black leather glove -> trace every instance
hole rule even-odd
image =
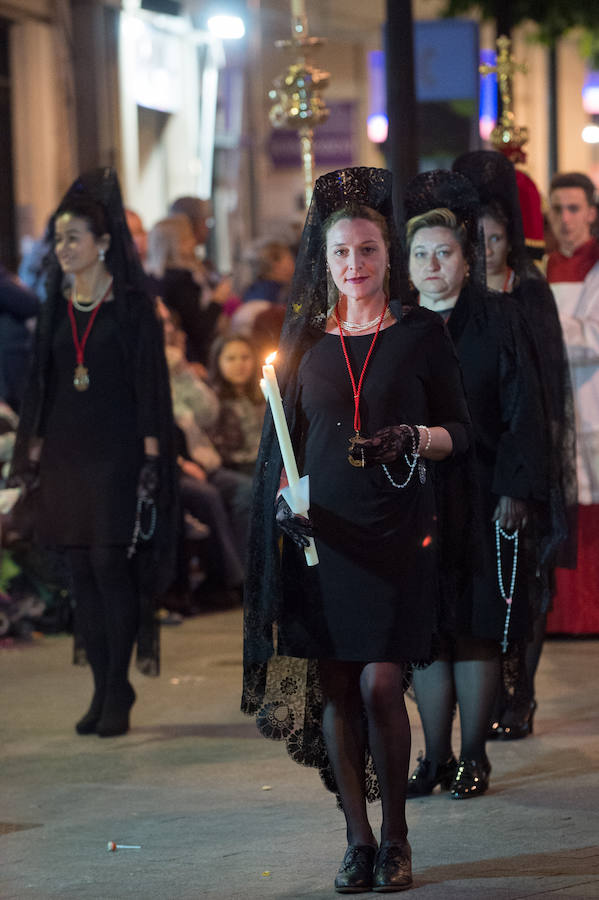
[[[370,437],[354,436],[349,439],[350,444],[348,458],[352,465],[364,467],[369,467],[384,463],[392,463],[405,454],[410,454],[419,447],[419,436],[418,429],[414,426],[402,424],[397,426],[388,426],[377,431]]]
[[[300,548],[306,548],[309,544],[309,540],[313,535],[313,527],[311,521],[306,517],[294,514],[288,503],[282,495],[279,495],[275,504],[275,515],[277,524],[280,530],[285,534]]]
[[[40,469],[39,461],[29,460],[26,469],[17,474],[11,475],[7,481],[7,488],[21,488],[21,500],[39,488],[39,467]]]
[[[137,499],[145,501],[155,501],[157,497],[160,485],[159,456],[146,456],[139,475],[137,490]]]
[[[493,521],[498,521],[501,528],[506,531],[511,532],[525,527],[527,523],[527,504],[523,501],[506,496],[502,496],[499,500],[493,515]]]

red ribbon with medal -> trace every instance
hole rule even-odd
[[[103,303],[108,297],[112,289],[113,281],[112,278],[100,301],[93,310],[86,328],[80,341],[74,312],[72,297],[68,302],[68,313],[71,325],[74,346],[75,346],[77,364],[74,371],[73,384],[76,390],[80,392],[86,391],[89,387],[90,383],[89,373],[87,368],[84,364],[84,353],[86,344],[99,311]]]
[[[375,346],[388,306],[388,302],[386,302],[382,312],[366,358],[364,362],[357,387],[351,366],[339,317],[337,304],[335,308],[335,315],[338,327],[344,356],[353,391],[354,403],[354,428],[355,434],[349,438],[350,450],[360,433],[361,423],[359,409],[359,405],[362,386],[368,364]],[[363,462],[356,461],[351,455],[347,458],[352,465],[358,467],[363,467]]]

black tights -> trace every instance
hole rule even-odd
[[[134,641],[138,626],[139,604],[130,566],[125,547],[106,547],[72,548],[67,552],[75,601],[75,625],[82,638],[86,653],[93,673],[96,692],[121,691],[128,681],[127,675]]]
[[[365,764],[367,742],[372,754],[381,792],[383,817],[381,840],[402,843],[408,834],[405,813],[406,787],[410,753],[410,727],[403,695],[403,667],[397,663],[356,663],[320,660],[320,673],[323,696],[323,733],[347,823],[347,838],[349,844],[374,844],[375,840],[367,817],[365,789]]]
[[[499,646],[497,642],[467,638],[459,638],[433,663],[424,669],[414,671],[414,688],[423,727],[426,747],[424,756],[434,764],[446,762],[452,754],[451,735],[456,702],[460,711],[461,745],[460,757],[479,761],[484,758],[486,739],[500,676],[500,661]]]

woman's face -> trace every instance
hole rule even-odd
[[[326,257],[333,280],[340,293],[353,300],[369,299],[384,294],[383,288],[388,262],[388,252],[380,229],[377,224],[366,219],[341,219],[330,228],[327,234]]]
[[[242,387],[248,384],[254,372],[255,366],[255,360],[251,349],[245,341],[234,340],[228,342],[221,351],[218,360],[218,366],[222,377],[234,387]]]
[[[510,247],[508,241],[507,232],[505,226],[488,215],[484,215],[481,220],[484,231],[485,238],[486,258],[486,265],[487,275],[499,275],[506,271],[507,265],[507,258]]]
[[[415,234],[411,243],[409,264],[411,280],[421,295],[433,301],[439,301],[456,298],[462,287],[468,271],[468,265],[464,257],[461,246],[451,229],[441,226],[420,228]]]
[[[66,212],[57,218],[55,224],[55,232],[54,249],[60,265],[64,273],[78,275],[90,269],[99,262],[99,249],[107,250],[110,239],[107,234],[98,239],[92,232],[86,220]]]

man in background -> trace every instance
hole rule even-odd
[[[578,498],[578,566],[576,570],[557,569],[557,594],[553,610],[548,617],[548,631],[555,633],[586,634],[599,633],[599,243],[593,236],[592,231],[597,215],[594,183],[583,173],[555,174],[551,182],[549,218],[558,247],[548,257],[547,278],[556,299],[571,371],[576,418]]]

